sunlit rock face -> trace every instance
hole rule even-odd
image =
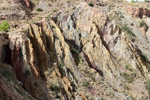
[[[141,8],[129,6],[115,8],[115,7],[109,5],[110,1],[106,4],[107,1],[101,3],[93,1],[94,6],[86,2],[81,2],[76,5],[76,7],[72,8],[70,12],[65,12],[65,8],[56,14],[51,18],[44,18],[38,22],[23,25],[6,33],[4,32],[0,33],[0,100],[57,100],[99,100],[128,100],[136,98],[138,100],[142,98],[149,100],[149,94],[147,90],[150,76],[149,70],[150,64],[150,44],[149,25],[150,27],[149,18],[149,10],[145,8]],[[73,7],[68,1],[65,7]],[[50,9],[44,9],[45,12]]]

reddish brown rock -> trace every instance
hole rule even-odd
[[[138,17],[142,18],[144,16],[150,17],[150,10],[149,10],[145,8],[141,8],[137,7],[127,6],[126,9],[127,12],[134,17]]]

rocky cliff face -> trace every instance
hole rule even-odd
[[[38,22],[24,25],[20,22],[22,26],[13,29],[8,32],[0,32],[0,100],[54,100],[58,99],[63,100],[131,100],[149,100],[150,90],[150,72],[149,74],[150,66],[150,44],[149,25],[150,27],[149,18],[149,10],[145,8],[141,8],[130,6],[122,6],[122,4],[117,5],[110,1],[93,1],[93,6],[92,6],[86,2],[76,1],[72,1],[64,3],[64,1],[59,1],[58,6],[60,3],[60,11],[56,12],[54,10],[51,17],[47,17]],[[47,9],[44,11],[39,13],[37,16],[43,15],[50,11]],[[55,6],[56,2],[52,1],[49,8]],[[40,7],[46,3],[39,3]]]

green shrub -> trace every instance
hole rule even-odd
[[[70,3],[70,1],[67,1],[67,3]]]
[[[57,9],[54,9],[53,12],[57,12]]]
[[[79,63],[81,60],[82,59],[80,55],[80,52],[76,49],[72,47],[71,50],[71,52],[73,56],[76,63],[76,64],[80,64]]]
[[[123,71],[122,75],[125,79],[127,81],[130,83],[131,83],[135,80],[134,79],[135,76],[131,74],[131,75],[124,72]]]
[[[146,55],[142,54],[140,54],[140,55],[144,62],[149,62],[149,61]]]
[[[140,23],[140,27],[146,27],[144,28],[148,29],[148,25],[143,21],[141,22]]]
[[[86,81],[84,81],[82,84],[83,87],[86,87],[90,84]]]
[[[118,11],[118,13],[119,13],[121,18],[124,18],[123,14],[121,13],[123,12]]]
[[[136,73],[132,73],[131,75],[132,77],[136,77],[138,75]]]
[[[71,48],[71,53],[77,55],[79,55],[79,51],[74,48]]]
[[[131,0],[132,4],[133,3],[137,2],[135,0]]]
[[[10,25],[7,21],[3,21],[0,26],[0,32],[3,31],[8,32],[9,27],[10,29]]]
[[[94,4],[90,2],[88,5],[92,7],[94,7]]]
[[[106,100],[103,98],[99,99],[102,100]]]
[[[124,84],[124,89],[129,90],[130,90],[130,87],[126,84]]]
[[[65,76],[66,74],[65,70],[62,68],[66,65],[63,63],[59,64],[58,63],[58,68],[60,73],[61,73],[62,76]]]
[[[57,83],[52,83],[50,87],[51,90],[57,92],[61,91],[60,90],[59,85],[58,87]]]
[[[128,33],[129,35],[133,35],[133,33],[127,25],[124,25],[122,28],[123,31]]]
[[[125,68],[130,71],[132,71],[131,67],[129,67],[131,66],[127,64],[126,66],[125,64]]]
[[[37,8],[37,11],[43,11],[43,9],[41,8]]]

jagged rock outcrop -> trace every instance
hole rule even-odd
[[[0,33],[0,99],[16,100],[54,100],[58,99],[65,100],[97,100],[101,99],[112,100],[126,100],[139,99],[143,98],[147,100],[149,99],[149,93],[147,90],[147,82],[150,76],[149,72],[150,56],[149,52],[150,50],[150,44],[148,38],[150,24],[144,20],[144,25],[147,24],[147,31],[141,31],[140,26],[142,19],[133,18],[125,11],[119,8],[112,9],[113,6],[96,5],[93,7],[89,6],[87,2],[82,2],[70,13],[60,12],[53,17],[54,18],[43,19],[39,22],[25,25],[18,29],[7,33]],[[134,14],[130,14],[139,18],[141,16]],[[148,15],[146,19],[150,19]]]
[[[147,8],[142,8],[129,6],[127,7],[126,8],[127,12],[134,17],[140,17],[141,18],[146,17],[150,17],[150,10],[146,9]]]

